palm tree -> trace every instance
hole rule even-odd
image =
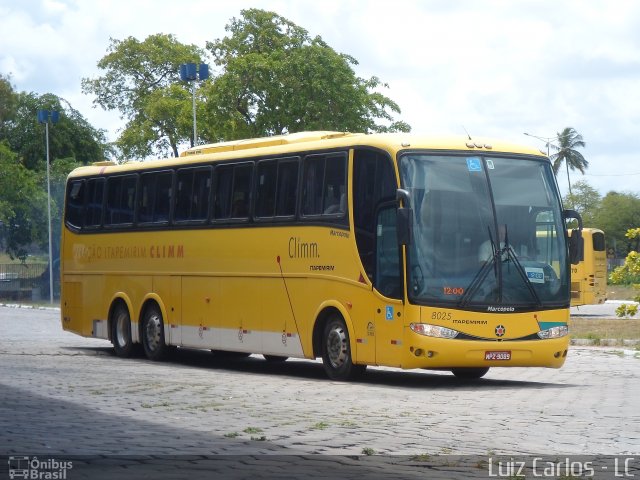
[[[557,174],[564,161],[567,171],[567,177],[569,185],[569,194],[572,195],[569,177],[569,169],[574,170],[579,170],[583,175],[589,163],[580,152],[575,149],[580,148],[587,146],[582,137],[573,127],[566,127],[562,132],[557,134],[558,145],[549,144],[556,152],[549,158],[552,160],[554,173]]]

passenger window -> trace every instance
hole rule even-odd
[[[235,165],[226,165],[216,168],[216,183],[214,205],[214,217],[216,220],[227,219],[245,219],[249,217],[251,184],[252,172],[252,164],[245,164]]]
[[[278,167],[278,178],[276,202],[276,216],[291,216],[295,215],[296,209],[296,204],[298,188],[298,166],[299,164],[297,160],[291,161],[280,161]]]
[[[209,199],[211,187],[211,167],[203,167],[201,168],[187,168],[178,170],[177,174],[176,187],[177,192],[174,219],[179,222],[188,221],[205,221],[208,217]]]
[[[255,207],[256,217],[273,217],[275,213],[275,202],[277,183],[277,169],[278,171],[277,161],[273,160],[259,162],[257,172],[256,203]]]
[[[167,171],[163,172],[155,172],[143,174],[140,181],[140,192],[138,206],[138,222],[143,223],[166,223],[169,221],[172,195],[172,172]]]
[[[326,155],[312,155],[305,158],[303,181],[304,186],[302,203],[303,207],[302,211],[303,215],[343,215],[346,211],[346,155],[341,153]]]
[[[298,161],[295,159],[283,159],[279,160],[274,160],[264,161],[259,164],[257,170],[256,203],[255,207],[256,217],[269,218],[276,216],[281,217],[295,215],[297,193],[298,171]]]
[[[76,180],[70,182],[67,192],[66,220],[69,225],[79,228],[83,227],[83,219],[85,199],[85,184],[84,180]]]
[[[136,175],[110,177],[107,182],[107,199],[105,225],[116,225],[129,224],[133,223],[135,199],[136,197]]]
[[[85,223],[85,227],[99,227],[102,223],[102,218],[104,194],[105,178],[95,178],[87,180],[87,201]]]

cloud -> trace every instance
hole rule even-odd
[[[312,36],[320,35],[332,48],[357,58],[356,73],[362,77],[377,76],[390,85],[384,93],[400,104],[403,118],[419,133],[463,133],[462,127],[479,136],[492,136],[544,148],[544,143],[522,136],[523,131],[549,137],[569,125],[584,135],[588,147],[582,152],[590,162],[588,181],[605,193],[612,188],[638,192],[639,176],[608,177],[596,175],[640,171],[640,164],[633,141],[640,130],[640,34],[640,2],[629,0],[608,1],[498,0],[473,1],[421,0],[326,0],[322,3],[296,0],[234,0],[177,2],[162,0],[91,2],[80,0],[0,0],[0,72],[11,75],[18,90],[55,93],[67,99],[96,126],[108,130],[112,140],[123,123],[116,114],[92,108],[92,98],[81,93],[80,78],[98,76],[97,62],[106,52],[110,37],[120,39],[133,36],[141,40],[154,33],[173,33],[179,41],[204,47],[206,42],[225,36],[225,25],[244,8],[259,8],[274,11],[308,30]]]

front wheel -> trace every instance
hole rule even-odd
[[[161,313],[157,306],[153,306],[146,309],[142,322],[141,338],[145,354],[150,360],[159,361],[164,359],[168,356],[170,349],[165,342],[163,318]]]
[[[489,367],[483,368],[455,368],[451,370],[454,375],[458,378],[468,380],[474,379],[478,379],[482,377],[489,371]]]
[[[348,380],[356,378],[365,371],[367,365],[357,365],[352,362],[351,350],[348,330],[344,321],[339,315],[333,315],[327,322],[324,329],[322,340],[322,358],[324,368],[329,378],[333,380]]]

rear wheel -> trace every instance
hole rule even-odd
[[[454,375],[458,378],[463,379],[478,379],[482,377],[489,371],[489,366],[484,368],[455,368],[451,370]]]
[[[165,359],[168,355],[170,351],[170,347],[166,345],[165,341],[163,317],[158,307],[154,305],[146,308],[142,322],[141,339],[145,354],[150,360],[159,361]]]
[[[357,377],[365,371],[367,365],[357,365],[352,362],[349,334],[345,323],[342,317],[338,315],[332,315],[327,322],[324,329],[322,340],[322,355],[323,365],[326,372],[330,379],[335,380],[349,380]]]
[[[115,352],[118,357],[127,358],[132,356],[135,352],[136,348],[132,340],[130,315],[126,306],[120,303],[113,309],[111,320],[111,339]]]

